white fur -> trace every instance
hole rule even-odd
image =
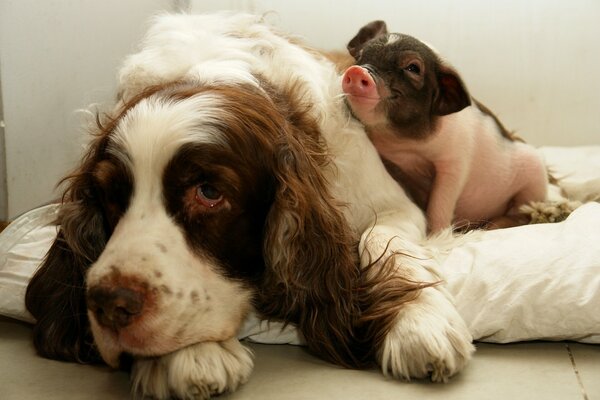
[[[377,224],[390,224],[403,235],[401,248],[417,249],[420,255],[425,238],[426,223],[423,215],[388,174],[360,124],[351,119],[342,102],[340,80],[331,64],[274,33],[257,16],[220,14],[203,16],[167,15],[157,18],[148,35],[140,52],[129,57],[120,73],[121,92],[125,100],[149,85],[181,80],[203,83],[217,82],[224,85],[257,84],[255,77],[258,73],[276,87],[285,87],[289,82],[300,81],[306,90],[304,101],[313,105],[313,115],[318,122],[333,161],[326,172],[332,193],[346,205],[345,214],[352,228],[359,234]],[[380,352],[382,369],[398,377],[422,377],[431,372],[433,380],[445,380],[463,367],[472,352],[471,337],[442,286],[426,289],[414,303],[404,308]],[[206,396],[234,389],[247,379],[252,364],[243,358],[244,350],[214,351],[216,344],[204,343],[184,348],[168,355],[151,360],[137,359],[132,378],[137,391],[157,398]],[[210,273],[210,261],[194,262],[183,244],[182,235],[174,230],[159,211],[156,223],[164,224],[165,238],[173,241],[181,256],[200,270],[178,278],[187,283],[194,281],[191,274],[202,274],[211,279],[215,296],[222,290],[222,297],[233,296],[225,302],[227,310],[239,307],[244,297],[242,289],[226,284]],[[431,279],[426,258],[397,257],[398,273],[419,279]],[[361,246],[372,254],[380,254],[383,242],[362,239]],[[155,199],[148,193],[141,202],[145,211],[152,212]],[[114,233],[132,245],[136,235],[136,231],[119,232]],[[127,215],[133,228],[139,215]],[[110,261],[101,259],[100,263],[108,265]],[[230,359],[227,352],[236,355]]]
[[[234,390],[248,380],[253,367],[252,353],[235,339],[222,342],[209,342],[195,344],[163,357],[142,359],[138,360],[135,364],[132,373],[133,394],[141,397],[150,394],[157,398],[169,398],[173,396],[182,399],[193,399],[197,400],[210,398],[211,396]]]
[[[392,33],[393,34],[390,34],[386,43],[386,45],[391,45],[396,42],[400,39],[400,36],[396,34]]]

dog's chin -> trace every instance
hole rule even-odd
[[[133,366],[134,361],[136,357],[129,353],[125,353],[125,352],[120,354],[119,358],[118,369],[121,370],[125,371],[130,372]]]
[[[187,346],[186,344],[162,342],[158,347],[155,342],[150,343],[146,346],[141,345],[133,345],[126,339],[126,335],[118,334],[104,329],[98,332],[94,332],[94,340],[97,348],[103,360],[111,367],[117,369],[123,368],[123,363],[125,359],[130,359],[162,356],[173,352]]]
[[[102,358],[109,366],[113,368],[118,369],[120,365],[120,359],[122,354],[129,354],[133,357],[135,356],[130,352],[128,352],[124,349],[120,345],[117,340],[111,338],[112,334],[108,333],[98,333],[94,332],[94,338],[95,344]]]
[[[122,368],[123,359],[132,359],[142,357],[155,357],[165,355],[193,343],[184,343],[179,340],[166,340],[164,337],[157,340],[155,335],[142,329],[123,329],[118,331],[100,326],[94,317],[90,315],[90,324],[95,344],[103,360],[111,367],[117,369]]]

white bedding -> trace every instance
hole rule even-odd
[[[439,258],[439,274],[445,281],[448,289],[454,296],[457,309],[465,320],[476,340],[502,343],[535,339],[556,340],[574,340],[590,343],[600,343],[600,203],[589,202],[578,209],[563,223],[532,225],[481,233],[453,248]],[[0,314],[30,322],[34,321],[24,308],[24,296],[26,285],[56,235],[56,228],[50,224],[58,206],[47,206],[32,211],[19,218],[0,235]],[[542,152],[557,177],[562,178],[570,195],[577,200],[598,199],[600,192],[600,145],[575,148],[542,148]],[[303,340],[291,325],[282,330],[281,324],[261,321],[250,315],[239,337],[263,343],[284,343],[301,344]]]
[[[465,244],[452,250],[441,266],[442,273],[446,280],[448,290],[453,294],[458,311],[467,323],[474,338],[481,341],[502,343],[536,339],[561,340],[567,339],[591,343],[600,343],[600,203],[587,203],[573,212],[566,221],[558,224],[541,224],[487,232],[480,241]]]

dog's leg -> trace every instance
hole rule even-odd
[[[430,377],[432,381],[443,382],[461,370],[469,360],[473,352],[472,337],[464,321],[455,308],[451,296],[443,287],[443,281],[436,285],[423,287],[417,291],[416,296],[398,308],[391,327],[377,350],[377,360],[384,373],[400,379],[421,378]],[[361,252],[364,264],[368,262],[364,255],[369,253],[371,258],[384,254],[379,262],[383,263],[392,257],[394,272],[411,281],[420,282],[439,282],[440,278],[435,273],[435,261],[424,246],[408,241],[399,226],[390,222],[386,225],[378,225],[364,234],[361,240]]]
[[[132,371],[132,385],[135,398],[168,399],[172,398],[185,399],[207,399],[214,395],[233,391],[240,385],[247,381],[253,368],[253,360],[251,351],[240,344],[236,338],[220,342],[205,342],[192,345],[161,357],[135,359]]]
[[[453,305],[440,290],[434,287],[422,289],[417,300],[411,303],[406,304],[398,314],[395,324],[392,329],[387,335],[383,344],[379,350],[379,357],[378,361],[384,374],[400,379],[410,380],[410,378],[429,378],[435,382],[445,382],[450,377],[462,370],[470,358],[475,348],[471,343],[472,338],[464,322]]]

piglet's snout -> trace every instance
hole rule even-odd
[[[89,310],[93,312],[99,324],[105,327],[116,329],[123,328],[131,324],[135,317],[140,315],[144,307],[145,294],[143,289],[136,289],[119,286],[96,286],[88,289],[87,294],[87,305]]]
[[[342,88],[344,93],[356,96],[369,97],[378,97],[376,85],[368,70],[360,66],[350,66],[345,72],[342,78]]]

